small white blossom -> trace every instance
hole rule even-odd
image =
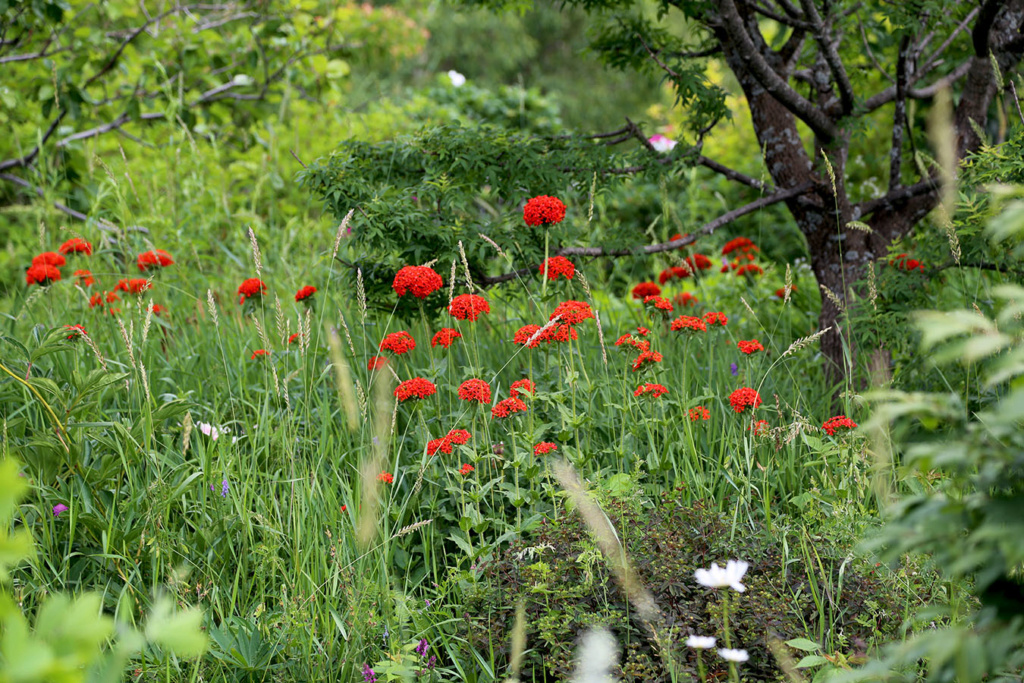
[[[462,74],[457,71],[453,70],[448,70],[447,75],[450,80],[452,85],[457,88],[462,87],[466,82],[466,77]]]
[[[698,649],[709,649],[714,647],[716,643],[716,638],[708,636],[700,636],[692,635],[687,638],[685,645],[688,647]]]
[[[725,568],[719,567],[716,563],[712,563],[710,569],[696,569],[695,576],[698,583],[706,587],[715,588],[728,586],[741,593],[745,591],[745,586],[740,582],[749,567],[747,562],[739,560],[729,560]]]
[[[676,146],[677,142],[659,134],[657,134],[650,137],[649,141],[654,149],[658,152],[663,153],[671,151]]]
[[[719,655],[724,659],[733,662],[746,662],[749,658],[748,651],[741,649],[723,649],[718,650]]]
[[[220,435],[220,430],[216,427],[212,425],[207,423],[199,422],[197,425],[198,429],[205,435],[210,437],[214,440],[218,439]]]

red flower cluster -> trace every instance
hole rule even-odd
[[[52,282],[61,280],[61,273],[57,267],[44,264],[31,265],[26,272],[26,284],[29,285],[35,284],[46,285]]]
[[[467,430],[461,429],[455,429],[450,431],[446,436],[436,439],[430,440],[427,445],[427,451],[428,455],[432,456],[439,451],[445,454],[451,454],[453,445],[461,445],[467,443],[472,436]]]
[[[520,390],[533,394],[537,390],[535,385],[529,378],[523,378],[512,383],[510,387],[510,394],[512,398],[518,398]]]
[[[778,298],[783,299],[785,298],[785,286],[776,290],[775,294]],[[797,291],[797,286],[793,284],[790,288],[790,292],[792,293]]]
[[[78,279],[78,284],[83,287],[90,287],[95,283],[95,279],[89,270],[85,269],[80,269],[75,271],[73,275]]]
[[[638,326],[637,329],[637,334],[645,337],[649,334],[650,330],[649,329],[642,326]]]
[[[539,269],[541,274],[546,274],[550,280],[557,280],[558,276],[563,276],[568,280],[572,280],[575,273],[575,268],[573,263],[568,259],[562,256],[549,257],[546,262],[541,264]]]
[[[65,325],[65,329],[69,332],[66,339],[73,341],[87,335],[85,328],[79,324],[74,325]]]
[[[402,382],[394,389],[394,395],[401,403],[411,399],[424,399],[436,393],[436,386],[430,381],[420,377],[416,377]]]
[[[458,396],[461,400],[470,401],[475,401],[482,404],[489,403],[491,399],[491,389],[487,383],[483,380],[474,378],[467,380],[460,385],[458,389]]]
[[[924,273],[924,267],[922,263],[916,259],[909,258],[905,252],[897,255],[894,259],[890,260],[890,264],[902,270],[919,270]]]
[[[254,351],[250,359],[254,360],[259,357],[270,356],[271,352],[263,349],[259,349]]]
[[[497,419],[506,418],[518,412],[525,412],[527,408],[526,404],[520,399],[515,397],[511,397],[498,402],[492,409],[492,417]]]
[[[752,252],[759,252],[759,249],[752,241],[745,237],[738,237],[731,240],[724,245],[722,251],[722,255],[728,255],[734,251],[738,250],[746,254]]]
[[[153,312],[155,315],[162,316],[163,314],[169,312],[167,308],[159,304],[153,304]]]
[[[729,402],[735,412],[742,413],[749,407],[754,410],[763,402],[757,391],[751,388],[743,387],[733,392],[730,396]]]
[[[858,425],[844,415],[839,415],[831,418],[821,425],[823,429],[829,436],[833,436],[839,429],[855,429]]]
[[[473,321],[477,320],[481,313],[490,313],[490,307],[488,302],[481,296],[470,294],[461,294],[454,297],[448,309],[450,314],[457,319]]]
[[[632,347],[642,352],[650,349],[650,342],[641,338],[638,338],[632,334],[624,334],[615,342],[614,346],[627,346]]]
[[[764,351],[764,348],[757,338],[753,340],[745,341],[741,340],[737,344],[740,351],[747,355],[753,354],[758,351]]]
[[[751,276],[763,274],[763,269],[758,265],[754,263],[750,263],[748,264],[739,266],[735,271],[735,276]]]
[[[57,268],[63,267],[67,260],[61,255],[55,252],[43,252],[33,258],[31,264],[33,266],[51,266]]]
[[[526,224],[531,226],[550,225],[559,223],[564,219],[566,212],[566,206],[562,201],[554,197],[544,195],[530,198],[524,206],[523,217]]]
[[[710,411],[705,407],[701,406],[697,406],[688,410],[688,418],[693,422],[696,422],[702,420],[706,421],[710,419]]]
[[[659,275],[659,283],[663,285],[671,279],[683,279],[688,277],[692,274],[688,267],[677,266],[664,269]]]
[[[107,304],[111,304],[116,301],[120,301],[120,297],[114,292],[106,292],[102,295],[97,292],[90,297],[90,308],[94,308],[98,307],[102,308]],[[112,308],[111,313],[117,312]]]
[[[689,292],[683,292],[676,294],[673,300],[676,304],[682,307],[691,307],[696,306],[699,302],[695,296]]]
[[[305,286],[299,289],[295,295],[295,302],[302,302],[308,300],[317,292],[317,288],[313,286]]]
[[[120,279],[114,291],[123,291],[132,294],[139,294],[151,288],[152,284],[148,279],[142,278],[133,278],[129,279]]]
[[[367,369],[372,372],[382,369],[387,365],[388,359],[384,356],[375,355],[370,358],[368,362]]]
[[[759,435],[766,429],[770,426],[768,421],[764,420],[757,420],[752,422],[750,426],[748,427],[748,431],[752,431],[755,436]]]
[[[673,320],[671,324],[671,330],[676,331],[683,331],[691,333],[706,331],[707,327],[705,322],[702,318],[693,316],[682,315]]]
[[[379,346],[379,351],[388,351],[396,355],[402,355],[408,353],[416,347],[415,340],[409,332],[404,330],[395,333],[391,333],[386,336]]]
[[[75,237],[64,242],[58,250],[60,254],[80,253],[87,255],[92,255],[93,249],[91,244],[83,239],[78,237]]]
[[[549,320],[554,320],[558,318],[561,324],[573,326],[579,324],[585,320],[594,318],[595,317],[589,304],[585,302],[572,300],[568,300],[559,304],[549,318]]]
[[[634,372],[645,368],[649,366],[662,361],[663,357],[661,353],[654,351],[647,350],[640,353],[640,354],[634,361],[632,367]]]
[[[536,444],[534,448],[534,455],[536,456],[545,455],[554,451],[557,450],[557,445],[551,442],[541,442]]]
[[[649,296],[658,296],[661,292],[661,288],[653,282],[646,281],[639,283],[633,287],[631,291],[633,300],[634,299],[642,300]]]
[[[684,260],[691,273],[693,273],[699,270],[707,270],[712,268],[713,264],[707,256],[699,253],[695,253]]]
[[[469,464],[463,464],[458,473],[464,476],[469,474],[474,471],[475,468]]]
[[[428,266],[405,266],[397,272],[392,285],[395,292],[400,296],[404,296],[407,292],[411,292],[416,298],[423,299],[443,287],[443,281],[440,275]]]
[[[261,296],[267,292],[267,286],[259,278],[248,278],[238,288],[237,292],[240,296],[239,304],[242,304],[248,299]]]
[[[394,478],[392,474],[386,471],[379,474],[376,479],[386,484],[393,484]]]
[[[451,328],[441,328],[432,338],[431,343],[432,347],[442,346],[444,348],[449,348],[456,338],[462,337],[461,333]]]
[[[297,332],[289,336],[287,342],[288,344],[292,344],[299,340],[301,333]],[[371,363],[374,361],[371,359]]]
[[[140,271],[143,272],[152,267],[165,267],[174,263],[173,259],[165,250],[155,249],[150,251],[144,252],[138,255],[137,260],[137,265]]]
[[[661,311],[667,314],[673,312],[674,308],[670,301],[664,297],[658,296],[648,296],[643,301],[644,305],[649,309],[656,311]]]
[[[708,312],[703,317],[706,324],[710,326],[717,324],[723,327],[727,326],[728,318],[723,312]]]
[[[529,344],[532,349],[538,346],[543,335],[538,335],[535,339],[534,336],[543,328],[539,325],[529,324],[518,329],[514,336],[513,343],[519,345],[525,345]],[[533,340],[531,344],[531,339]]]
[[[634,396],[637,397],[644,395],[649,395],[654,398],[657,398],[668,393],[668,389],[664,385],[653,383],[646,383],[639,386],[634,392]]]

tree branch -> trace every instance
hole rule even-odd
[[[11,168],[30,165],[38,155],[42,146],[52,135],[67,112],[62,109],[42,137],[39,143],[27,154],[19,158],[5,160],[0,162],[0,171]]]
[[[734,45],[737,58],[746,66],[754,77],[777,101],[802,120],[824,141],[828,142],[838,136],[838,130],[833,122],[825,113],[799,94],[776,73],[757,50],[743,25],[743,21],[733,0],[721,0],[720,5],[720,13],[723,20],[723,27]]]
[[[761,191],[771,191],[773,188],[762,181],[746,175],[725,166],[702,155],[697,158],[697,164],[713,170],[729,179],[743,184]]]
[[[885,208],[891,208],[910,199],[937,191],[939,186],[935,179],[927,179],[912,185],[898,188],[889,192],[882,197],[861,202],[855,206],[855,215],[865,216]]]
[[[834,44],[829,38],[824,22],[818,12],[813,0],[801,0],[804,11],[810,22],[811,28],[839,90],[842,115],[847,115],[852,112],[854,103],[854,94],[851,82]]]
[[[0,180],[4,180],[15,184],[34,192],[37,196],[45,198],[45,191],[41,188],[30,183],[20,177],[4,173],[0,173]],[[89,220],[88,216],[65,205],[59,202],[53,202],[53,207],[59,211],[78,220],[85,222]],[[97,224],[101,229],[111,232],[120,232],[116,225],[102,219],[97,219]],[[143,232],[149,232],[144,228],[137,227],[136,230]]]
[[[891,139],[890,156],[889,181],[888,187],[890,192],[898,187],[901,183],[902,150],[904,126],[906,122],[906,89],[910,41],[910,35],[904,35],[900,43],[897,65],[897,75],[896,84],[897,92],[895,109],[893,119],[893,127]]]

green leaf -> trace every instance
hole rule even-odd
[[[796,649],[809,652],[821,651],[820,646],[816,643],[805,638],[795,638],[785,642],[785,644]]]
[[[799,669],[820,666],[829,663],[829,660],[822,656],[818,655],[809,655],[802,658],[795,666]]]

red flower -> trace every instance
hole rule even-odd
[[[755,410],[762,402],[761,398],[755,389],[744,387],[733,392],[730,396],[730,404],[736,413],[742,413],[749,407]]]
[[[388,334],[381,343],[379,347],[379,351],[389,351],[397,355],[402,355],[407,353],[414,349],[416,345],[415,340],[409,332],[404,330],[394,333]]]
[[[757,420],[752,422],[750,426],[748,427],[748,431],[752,431],[755,436],[759,435],[766,429],[770,426],[768,421],[764,420]]]
[[[132,278],[130,279],[123,279],[119,280],[118,285],[115,287],[115,291],[122,291],[133,294],[140,294],[152,287],[152,283],[148,280],[144,278]]]
[[[683,292],[676,295],[673,300],[674,300],[676,304],[682,307],[691,307],[696,305],[699,303],[697,298],[689,292]]]
[[[152,267],[165,267],[174,263],[173,259],[165,250],[155,249],[150,251],[144,252],[138,255],[137,260],[137,265],[140,271],[143,272]]]
[[[649,383],[645,383],[637,388],[634,392],[634,396],[637,397],[644,395],[649,395],[654,398],[657,398],[668,393],[668,389],[661,384]]]
[[[254,351],[250,359],[253,360],[259,357],[270,356],[271,352],[263,349],[259,349]]]
[[[450,440],[452,444],[462,445],[468,442],[472,438],[471,433],[464,429],[454,429],[450,430],[446,438]]]
[[[43,264],[30,266],[26,273],[26,284],[29,285],[35,284],[46,285],[52,282],[61,280],[61,273],[56,267]]]
[[[467,380],[460,385],[458,391],[458,396],[461,400],[478,402],[482,404],[491,402],[491,389],[487,383],[483,380],[474,378]]]
[[[722,251],[722,255],[727,255],[734,251],[739,250],[744,253],[755,252],[759,251],[759,249],[750,239],[743,237],[738,237],[731,240],[724,245]]]
[[[725,327],[728,321],[728,317],[722,312],[709,312],[702,316],[707,326],[712,326],[716,324]]]
[[[688,410],[688,418],[693,422],[696,422],[702,420],[706,421],[710,419],[710,411],[705,407],[701,406],[697,406]]]
[[[858,425],[844,415],[839,415],[831,418],[821,425],[823,429],[829,436],[833,436],[835,432],[841,429],[855,429]]]
[[[295,295],[295,301],[300,302],[305,301],[309,299],[317,292],[317,288],[313,286],[305,286],[299,289]]]
[[[394,395],[401,403],[411,399],[424,399],[436,393],[436,386],[430,381],[419,377],[404,381],[394,389]]]
[[[759,275],[763,273],[763,269],[755,263],[749,263],[751,264],[742,265],[737,268],[735,272],[736,277],[737,276],[749,275],[747,276]]]
[[[908,255],[905,253],[900,253],[892,260],[890,260],[890,265],[893,265],[900,269],[907,270],[913,270],[917,269],[924,273],[924,267],[922,263],[916,259],[908,259]]]
[[[707,329],[705,321],[700,317],[681,315],[671,322],[671,330],[675,331],[696,332],[703,332]]]
[[[467,475],[474,471],[475,468],[469,464],[463,464],[460,470],[459,469],[459,474],[463,475]]]
[[[557,444],[550,442],[541,442],[536,444],[534,448],[534,456],[545,455],[556,450],[557,450]]]
[[[650,342],[642,339],[639,339],[631,334],[624,334],[615,342],[614,346],[625,346],[632,347],[640,351],[647,351],[650,347]]]
[[[535,385],[529,378],[523,378],[512,383],[510,387],[510,396],[513,398],[518,398],[520,390],[533,394],[537,390]]]
[[[290,335],[287,341],[289,345],[290,344],[295,343],[300,338],[301,334],[297,332]]]
[[[481,313],[490,313],[490,307],[488,302],[483,297],[472,294],[461,294],[454,297],[448,309],[450,314],[457,319],[464,320],[474,321],[479,317]]]
[[[685,262],[689,268],[691,273],[700,270],[706,270],[711,268],[713,264],[704,254],[697,253],[686,258]]]
[[[552,281],[557,279],[561,275],[570,281],[574,278],[575,268],[572,262],[563,256],[555,256],[547,259],[546,263],[542,263],[539,269],[541,274],[547,273],[547,277]]]
[[[529,199],[524,207],[523,217],[526,224],[531,226],[550,225],[560,223],[564,218],[566,211],[566,206],[562,201],[554,197],[542,195]]]
[[[662,361],[663,357],[659,352],[647,350],[640,353],[640,354],[634,361],[632,367],[634,372],[645,368],[649,366]]]
[[[639,283],[632,288],[632,298],[635,299],[642,300],[649,296],[658,296],[661,292],[661,288],[653,282],[646,281]]]
[[[373,356],[369,359],[367,369],[372,372],[383,368],[387,365],[388,359],[384,356]]]
[[[264,282],[257,278],[248,278],[238,288],[238,293],[240,296],[240,305],[248,299],[261,296],[267,292],[267,288]]]
[[[386,471],[379,474],[378,473],[377,480],[382,482],[386,484],[393,484],[394,478],[392,474]]]
[[[55,252],[45,252],[40,254],[39,254],[32,259],[31,265],[36,266],[44,265],[45,266],[51,266],[57,268],[64,266],[66,262],[65,257]]]
[[[513,342],[518,345],[528,345],[532,348],[537,347],[542,340],[540,335],[534,336],[543,328],[539,325],[529,324],[518,329],[514,336]]]
[[[566,324],[560,324],[549,327],[547,327],[541,336],[541,340],[549,344],[554,343],[567,343],[570,339],[574,340],[578,339],[578,334],[573,326]]]
[[[692,275],[688,267],[676,266],[663,270],[659,276],[659,282],[663,285],[671,279],[684,279]]]
[[[739,341],[737,345],[740,351],[747,355],[753,354],[758,351],[765,351],[758,339],[747,341]]]
[[[430,440],[427,444],[427,454],[432,457],[439,451],[445,454],[451,454],[452,450],[452,442],[447,436]]]
[[[580,323],[587,319],[592,319],[595,317],[589,304],[581,301],[569,300],[559,304],[549,318],[549,320],[554,320],[558,318],[561,324],[573,326]]]
[[[519,398],[510,397],[499,402],[492,407],[492,418],[498,419],[502,418],[506,418],[518,412],[525,412],[527,408],[526,404]]]
[[[167,308],[159,304],[153,304],[153,314],[160,316],[168,312]]]
[[[642,326],[638,326],[637,329],[637,334],[644,337],[648,335],[650,331],[648,328]]]
[[[87,255],[92,255],[92,245],[83,239],[78,237],[75,237],[63,243],[58,250],[60,254],[79,253]]]
[[[98,307],[102,308],[106,305],[120,300],[120,297],[114,292],[107,292],[102,295],[98,293],[94,293],[90,298],[90,308]]]
[[[423,299],[443,287],[443,281],[440,275],[427,266],[405,266],[396,273],[392,287],[399,296],[403,296],[410,291],[416,298]]]
[[[778,298],[783,299],[785,298],[785,286],[776,290],[775,294]],[[797,291],[797,286],[793,284],[790,288],[791,293]]]
[[[65,328],[69,333],[66,338],[73,341],[87,335],[85,328],[79,324],[74,325],[65,325]]]
[[[85,287],[90,287],[96,282],[90,271],[85,269],[75,270],[73,275],[78,278],[78,285]]]
[[[442,328],[434,335],[431,341],[432,347],[442,346],[444,348],[449,348],[456,338],[462,337],[461,333],[451,328]]]
[[[649,296],[644,298],[643,302],[645,307],[658,311],[662,311],[666,314],[673,312],[674,309],[670,301],[664,297],[658,296]]]

